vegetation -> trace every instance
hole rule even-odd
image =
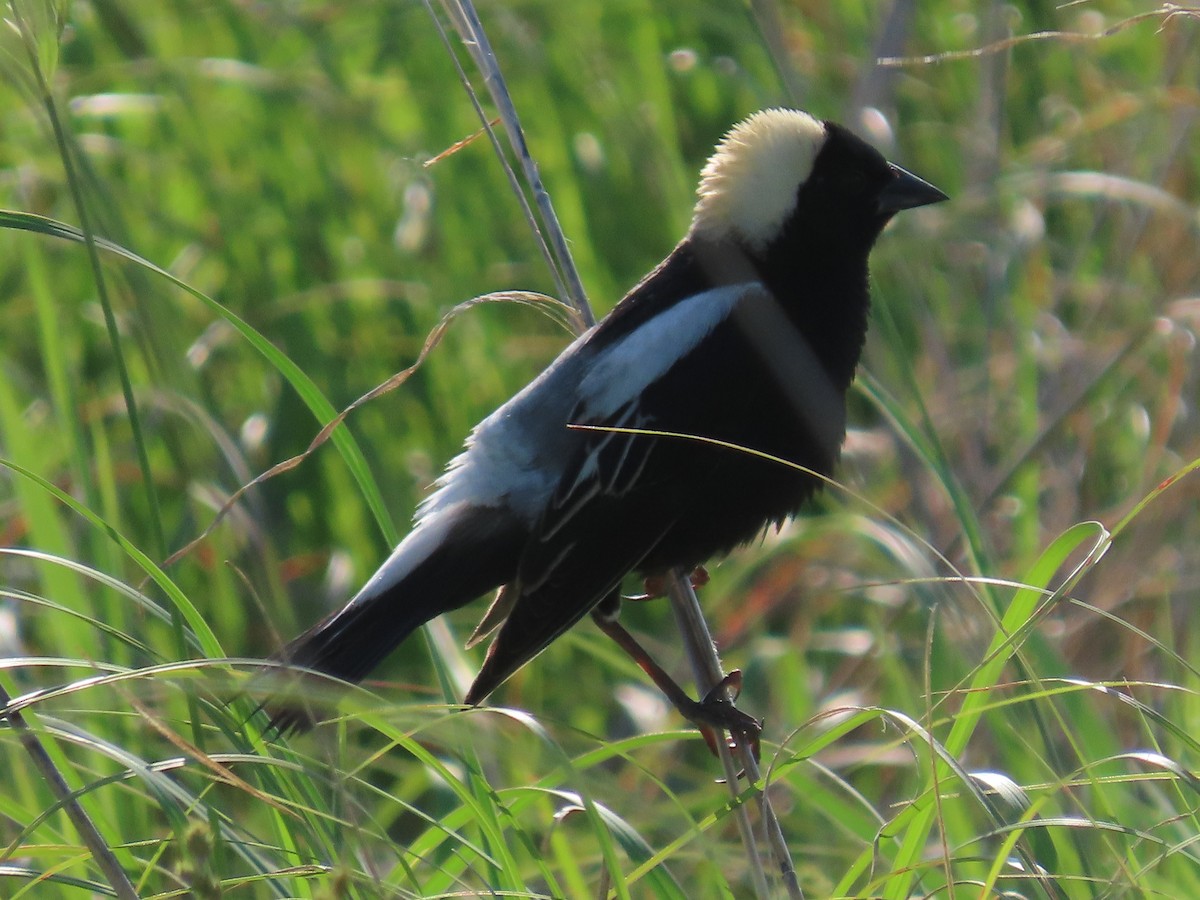
[[[252,487],[210,528],[239,487],[304,451],[337,411],[416,362],[429,334],[458,303],[495,290],[558,291],[488,140],[447,151],[481,127],[436,25],[450,18],[421,4],[312,1],[284,3],[8,0],[0,47],[0,571],[0,685],[12,700],[0,737],[0,896],[69,898],[115,890],[31,756],[35,742],[78,798],[139,895],[374,897],[440,895],[746,897],[751,869],[712,756],[611,644],[584,623],[504,687],[489,710],[455,711],[479,653],[460,649],[483,604],[432,625],[310,737],[263,736],[251,665],[347,596],[382,558],[431,480],[474,423],[551,360],[570,336],[542,305],[484,302],[457,313],[411,378],[354,410],[326,443]],[[763,772],[808,896],[1199,896],[1198,546],[1200,243],[1200,24],[1194,11],[1121,2],[757,4],[527,0],[480,10],[592,302],[607,310],[686,230],[697,169],[725,128],[753,109],[787,103],[854,125],[954,199],[898,220],[873,255],[876,306],[841,477],[810,515],[718,565],[700,594],[727,664],[745,670],[744,710],[765,717]],[[631,607],[625,620],[675,673],[687,671],[665,603]],[[460,42],[453,50],[483,92]]]

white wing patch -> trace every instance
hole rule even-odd
[[[632,332],[599,353],[587,370],[580,383],[578,395],[584,419],[601,419],[609,417],[638,397],[648,387],[691,351],[729,316],[736,304],[749,290],[762,290],[757,281],[714,288],[681,301],[650,319]]]
[[[437,490],[419,506],[416,518],[418,523],[429,521],[459,504],[475,506],[506,506],[530,525],[538,519],[560,487],[576,436],[567,426],[573,422],[605,420],[628,406],[631,425],[644,424],[636,416],[637,398],[724,321],[747,292],[763,289],[756,281],[710,289],[680,301],[597,353],[588,347],[591,331],[577,339],[537,378],[478,425],[468,440],[464,451],[453,460],[437,483]],[[584,483],[596,477],[598,472],[586,470],[577,474]],[[623,460],[613,479],[628,481]]]

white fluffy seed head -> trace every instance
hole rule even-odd
[[[755,113],[732,128],[721,141],[702,171],[691,232],[702,237],[738,240],[752,250],[761,251],[778,233],[784,222],[794,210],[798,188],[808,177],[826,136],[824,125],[806,113],[796,110],[775,108]]]

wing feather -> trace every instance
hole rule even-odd
[[[533,527],[518,565],[517,579],[504,594],[508,614],[491,644],[484,664],[466,699],[476,704],[613,592],[700,502],[693,495],[697,484],[708,484],[722,463],[722,454],[670,438],[619,430],[672,426],[703,434],[713,420],[731,412],[735,419],[754,417],[759,411],[709,363],[711,355],[721,359],[730,343],[745,340],[739,319],[744,305],[761,305],[766,295],[761,283],[722,286],[682,302],[601,353],[582,379],[568,422],[591,427],[575,430],[558,479]],[[704,381],[721,385],[719,403],[736,405],[734,410],[712,410],[713,397],[692,389],[696,371],[704,370]],[[498,619],[489,615],[489,627]]]

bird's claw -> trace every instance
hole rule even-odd
[[[731,736],[726,745],[732,749],[743,741],[749,747],[756,762],[760,757],[760,738],[762,727],[761,721],[738,709],[733,703],[740,694],[742,683],[742,674],[740,670],[733,670],[727,675],[699,701],[692,701],[688,708],[680,710],[688,720],[697,726],[714,757],[719,755],[719,734],[726,731]]]
[[[740,669],[734,669],[724,676],[721,681],[710,690],[701,701],[702,704],[717,703],[726,703],[732,705],[740,696],[743,685],[743,676]]]

